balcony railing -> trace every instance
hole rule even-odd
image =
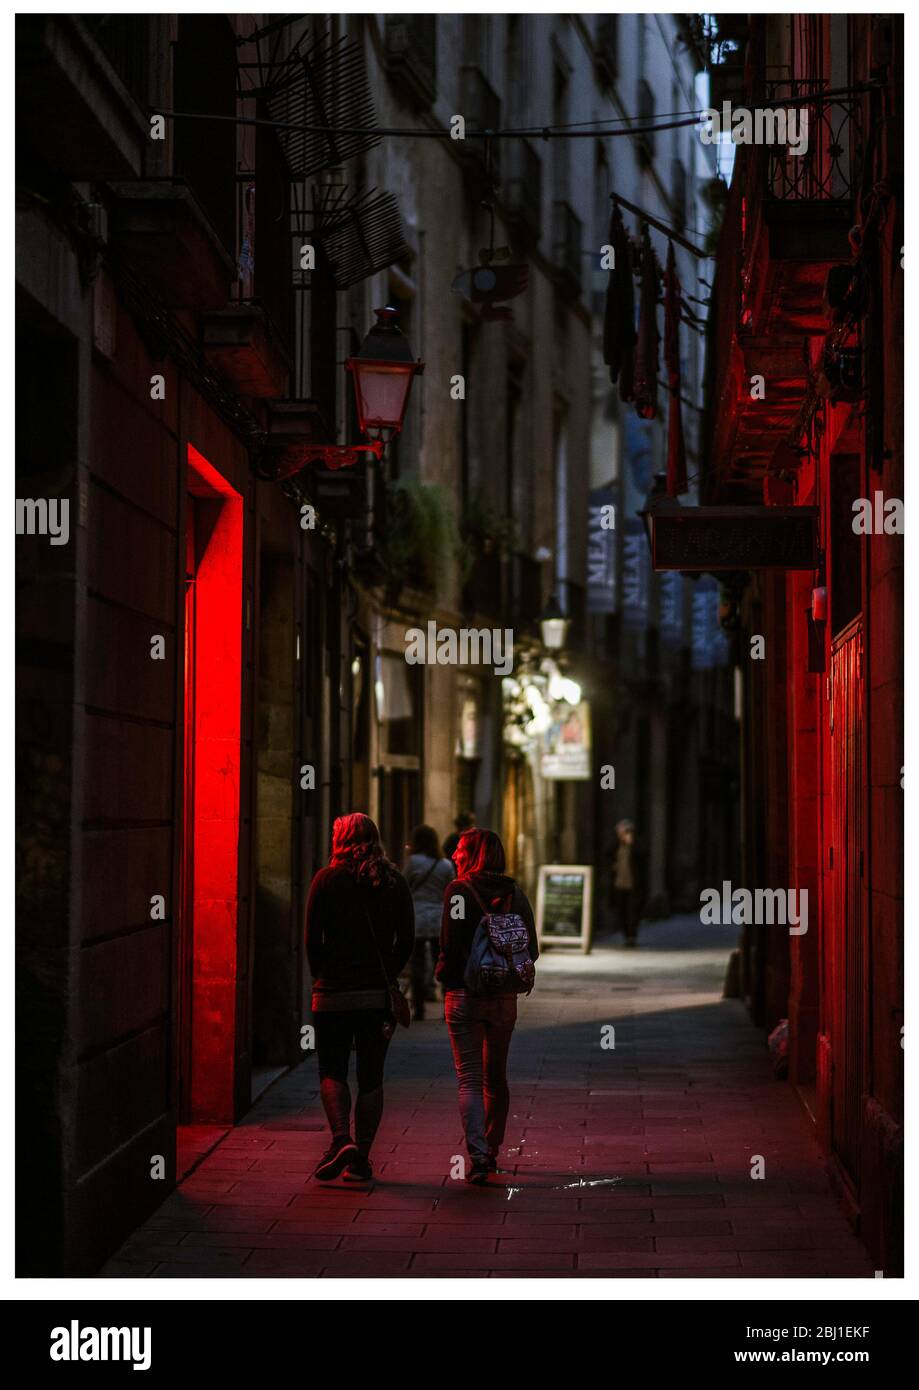
[[[477,66],[468,65],[461,68],[461,93],[462,99],[461,112],[465,120],[467,137],[472,132],[496,129],[500,127],[501,109],[500,98],[491,86],[482,70]],[[486,141],[478,139],[467,140],[464,151],[479,163],[484,165],[486,157]],[[497,176],[499,169],[500,141],[491,141],[491,169]]]
[[[530,235],[533,241],[538,241],[541,225],[542,183],[542,165],[539,155],[530,143],[522,139],[508,142],[508,148],[503,152],[505,156],[505,173],[502,182],[502,200],[509,219],[518,227]]]
[[[566,201],[556,201],[553,205],[553,231],[552,262],[559,274],[576,290],[580,291],[582,278],[582,223]]]
[[[430,106],[435,99],[437,90],[436,45],[437,15],[405,15],[387,16],[385,23],[386,69],[392,80],[399,85],[415,106],[422,109]]]
[[[823,99],[786,108],[782,103],[814,90],[816,82],[786,79],[767,82],[764,110],[772,115],[764,118],[763,134],[796,133],[803,152],[795,154],[787,143],[767,143],[767,165],[764,193],[767,200],[790,201],[845,201],[853,198],[860,173],[863,155],[862,102],[858,97]]]

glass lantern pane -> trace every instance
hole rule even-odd
[[[380,423],[392,426],[400,426],[407,393],[412,374],[406,370],[381,368],[374,366],[359,366],[356,373],[360,391],[363,418],[366,423]]]

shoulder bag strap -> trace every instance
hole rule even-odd
[[[415,884],[411,890],[415,894],[427,881],[438,865],[440,861],[435,858],[429,868],[420,880]]]
[[[470,879],[459,880],[466,886],[480,908],[483,916],[489,914],[490,909],[486,907]]]

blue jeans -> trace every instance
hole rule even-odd
[[[517,1014],[517,995],[504,995],[488,998],[470,995],[464,990],[449,990],[445,997],[445,1017],[450,1037],[459,1088],[459,1106],[469,1155],[474,1161],[496,1156],[504,1137],[509,1106],[509,1092],[506,1073],[508,1052]]]

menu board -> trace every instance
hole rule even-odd
[[[586,953],[590,951],[592,930],[592,889],[593,867],[588,865],[541,865],[537,895],[537,930],[540,944],[557,944],[575,947]]]

